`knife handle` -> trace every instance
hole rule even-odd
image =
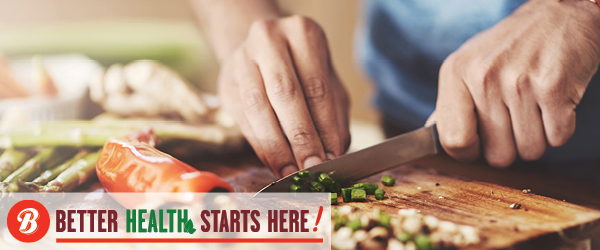
[[[432,136],[436,150],[436,154],[438,154],[444,152],[445,152],[442,146],[440,141],[438,132],[437,128],[437,124],[433,123],[435,124],[431,125],[432,131]]]

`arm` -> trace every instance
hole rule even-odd
[[[465,160],[474,160],[481,153],[491,165],[502,167],[510,165],[518,156],[525,160],[536,160],[542,156],[547,146],[557,147],[565,144],[575,131],[575,110],[600,62],[600,10],[586,1],[574,1],[530,0],[509,16],[491,28],[482,32],[469,40],[447,58],[440,69],[439,90],[436,111],[431,120],[437,120],[441,143],[450,156]]]
[[[190,2],[202,29],[214,50],[219,62],[222,62],[226,56],[230,55],[248,35],[248,31],[252,23],[259,20],[275,19],[281,16],[275,2],[271,0],[255,0],[251,1],[227,0],[191,0]]]
[[[347,93],[332,65],[327,42],[324,32],[318,24],[309,18],[298,16],[280,17],[273,3],[265,0],[219,1],[193,1],[195,8],[219,59],[221,68],[218,83],[219,93],[224,109],[234,116],[242,132],[258,156],[277,176],[282,177],[301,169],[307,168],[343,154],[349,146],[349,103]]]

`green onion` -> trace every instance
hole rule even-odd
[[[365,189],[367,184],[370,184],[367,182],[359,182],[361,183],[357,183],[351,186],[353,187],[350,188],[355,189],[363,189],[363,190]]]
[[[311,174],[310,172],[306,170],[303,170],[298,172],[298,176],[302,178],[310,178]]]
[[[342,192],[342,197],[344,202],[350,202],[352,201],[351,196],[352,189],[350,188],[345,188],[341,190]]]
[[[431,250],[433,247],[433,245],[430,239],[427,235],[421,234],[419,235],[417,235],[414,239],[415,244],[419,250]]]
[[[302,188],[299,185],[293,184],[289,187],[289,191],[292,192],[302,192]]]
[[[405,231],[405,232],[402,233],[397,237],[400,242],[405,243],[411,240],[412,240],[412,236],[411,233]]]
[[[382,200],[383,199],[386,192],[384,191],[386,190],[380,189],[379,188],[373,193],[375,194],[375,198],[378,200]]]
[[[321,183],[317,182],[311,182],[310,188],[312,192],[325,192],[325,188]]]
[[[393,186],[395,183],[395,179],[393,178],[389,175],[384,175],[381,180],[382,184],[386,186]]]
[[[360,219],[357,219],[353,220],[347,223],[347,224],[345,225],[351,229],[353,230],[351,231],[355,231],[361,228],[362,225]]]
[[[297,176],[294,176],[293,178],[293,182],[299,185],[303,185],[307,182],[305,180]]]
[[[334,219],[334,223],[335,223],[334,227],[336,231],[340,229],[342,226],[346,225],[346,224],[348,221],[347,217],[343,216],[336,216]]]
[[[318,178],[318,181],[325,186],[325,187],[330,188],[333,183],[333,181],[329,176],[329,175],[325,173],[321,173]]]
[[[366,184],[365,186],[365,190],[368,196],[369,195],[374,195],[376,190],[378,189],[378,185],[376,184]]]
[[[352,189],[351,194],[351,201],[356,202],[362,202],[366,201],[366,191],[361,189]]]
[[[341,185],[337,182],[334,181],[331,186],[330,189],[330,190],[332,193],[336,193],[336,194],[341,192]]]
[[[388,213],[384,212],[380,212],[379,217],[379,222],[381,225],[382,226],[388,228],[391,226],[391,217]]]
[[[337,205],[338,203],[337,197],[338,199],[337,193],[332,193],[330,194],[331,196],[331,205]]]

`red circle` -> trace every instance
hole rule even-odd
[[[14,204],[8,213],[7,220],[7,226],[12,236],[19,241],[29,243],[38,241],[45,236],[49,229],[50,225],[50,215],[46,208],[39,202],[32,200],[23,200]]]

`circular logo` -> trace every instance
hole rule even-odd
[[[39,202],[32,200],[23,200],[17,203],[9,210],[7,218],[7,226],[12,236],[19,241],[28,243],[37,241],[44,237],[48,231],[50,226],[50,215],[46,208]]]

